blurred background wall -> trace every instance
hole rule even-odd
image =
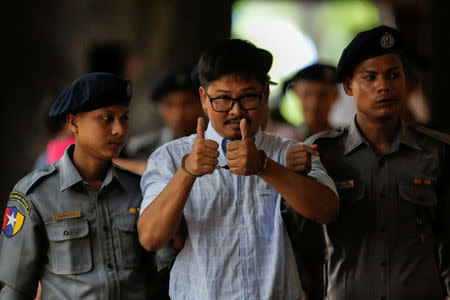
[[[76,78],[89,70],[88,53],[93,44],[113,41],[122,43],[127,49],[126,77],[132,80],[134,87],[134,96],[130,110],[131,124],[131,135],[160,126],[158,117],[147,96],[152,81],[157,73],[174,63],[195,62],[206,47],[230,36],[248,38],[260,46],[266,47],[263,40],[259,40],[244,28],[263,28],[256,23],[244,23],[246,16],[252,21],[258,5],[261,13],[272,12],[273,20],[279,23],[290,18],[298,21],[297,28],[311,40],[316,53],[310,60],[323,59],[335,64],[343,48],[357,32],[379,24],[385,24],[396,27],[402,31],[411,45],[415,47],[426,62],[420,77],[423,84],[423,97],[427,102],[429,113],[424,122],[430,127],[447,131],[450,127],[450,107],[447,92],[449,84],[448,39],[447,31],[450,25],[449,4],[425,0],[329,1],[243,1],[193,1],[171,0],[167,1],[69,0],[63,1],[46,0],[37,1],[9,3],[4,7],[2,21],[2,45],[3,85],[1,117],[2,127],[2,160],[0,192],[0,202],[4,205],[13,186],[17,181],[31,171],[35,159],[44,148],[47,137],[42,127],[41,116],[62,89]],[[279,81],[309,61],[298,62],[294,58],[286,61],[284,71],[279,71],[275,75]],[[290,45],[296,40],[295,34],[283,36],[287,29],[276,33],[280,39],[274,43]],[[366,8],[353,10],[347,3],[365,2]],[[284,54],[276,55],[278,49],[267,47],[274,55],[275,61],[282,61]],[[269,5],[288,4],[287,8],[275,9]],[[263,36],[273,34],[263,30]],[[337,13],[329,7],[338,7]],[[326,48],[335,49],[331,54]]]

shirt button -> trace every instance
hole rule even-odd
[[[62,233],[66,236],[69,235],[69,231],[66,230]]]
[[[107,266],[108,269],[112,269],[113,267],[111,263],[108,263]]]
[[[104,232],[108,232],[109,230],[110,229],[106,226],[103,226],[103,230]]]
[[[385,267],[386,266],[386,262],[384,259],[383,261],[381,261],[380,265],[382,266],[380,267]]]
[[[386,296],[382,296],[381,295],[380,300],[386,300]]]
[[[381,231],[379,232],[384,232],[382,233],[386,232],[386,227],[383,225],[381,225],[379,230]]]

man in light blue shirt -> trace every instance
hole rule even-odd
[[[149,158],[147,169],[141,180],[143,199],[138,229],[141,244],[148,250],[158,250],[179,235],[185,220],[187,231],[187,236],[184,247],[178,255],[172,268],[170,282],[170,298],[178,299],[301,299],[301,289],[291,244],[280,213],[280,204],[283,197],[292,208],[303,215],[320,223],[325,224],[333,220],[338,211],[339,203],[333,182],[326,174],[318,157],[313,158],[310,177],[298,174],[284,167],[286,149],[300,143],[260,131],[265,116],[270,84],[268,73],[272,63],[271,53],[243,40],[227,40],[207,50],[199,60],[200,95],[203,109],[211,122],[207,127],[203,119],[199,118],[196,134],[173,141],[157,149]]]

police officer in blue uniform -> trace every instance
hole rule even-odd
[[[450,298],[450,206],[449,135],[420,126],[410,126],[402,121],[399,116],[406,97],[407,56],[399,31],[388,26],[380,26],[369,30],[358,33],[342,53],[337,69],[337,76],[347,94],[354,97],[357,111],[353,124],[347,128],[340,128],[315,135],[307,140],[308,145],[317,144],[321,160],[328,173],[336,183],[341,203],[340,212],[336,220],[324,226],[327,251],[327,299],[439,299]],[[287,155],[287,164],[293,169],[301,170],[302,165],[298,158],[300,152],[293,149]]]
[[[0,281],[6,285],[0,292],[0,300],[33,299],[39,282],[42,286],[42,299],[142,299],[147,298],[152,269],[152,255],[140,246],[136,229],[142,197],[139,186],[140,176],[113,164],[110,160],[118,156],[128,138],[128,108],[131,97],[131,82],[109,73],[90,73],[77,79],[57,99],[50,112],[50,117],[65,118],[76,140],[75,145],[69,146],[60,160],[32,172],[17,183],[10,194],[0,236]]]

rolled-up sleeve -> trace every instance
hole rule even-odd
[[[307,175],[315,179],[320,183],[326,186],[332,190],[336,195],[338,195],[335,184],[331,177],[327,174],[324,167],[321,162],[319,157],[317,156],[312,156],[312,162],[311,171]]]
[[[191,138],[187,137],[166,144],[158,148],[149,158],[147,164],[147,168],[144,174],[142,175],[140,183],[143,199],[141,206],[140,213],[142,214],[145,209],[151,204],[167,185],[174,175],[180,166],[182,157],[191,150],[192,143]]]

